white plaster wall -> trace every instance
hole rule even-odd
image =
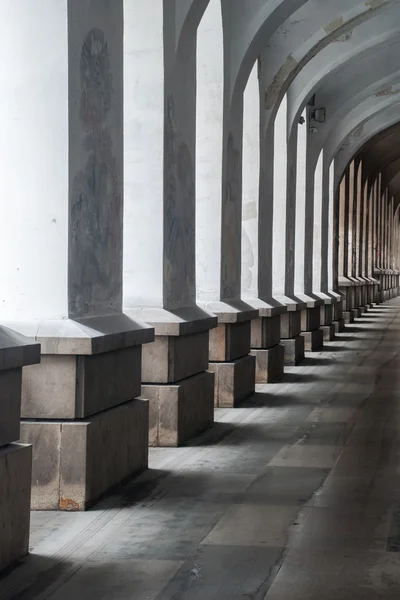
[[[43,0],[39,3],[26,0],[0,2],[0,51],[3,58],[0,64],[1,93],[0,98],[1,131],[0,142],[0,206],[3,234],[0,239],[0,319],[23,320],[45,318],[62,318],[67,316],[68,152],[68,85],[67,0]]]
[[[334,258],[333,254],[334,234],[334,201],[335,197],[334,182],[334,161],[332,161],[330,166],[329,173],[329,222],[328,245],[328,287],[329,291],[332,291],[334,286],[333,275],[333,262]]]
[[[287,96],[285,96],[282,101],[275,120],[274,131],[274,158],[273,205],[273,222],[274,226],[273,233],[274,238],[273,251],[273,295],[284,295],[285,291],[285,284],[286,218],[287,184]]]
[[[313,233],[314,237],[313,242],[313,292],[321,292],[321,273],[322,263],[321,244],[322,240],[321,235],[322,213],[323,185],[323,151],[321,151],[316,167],[314,177],[314,222]]]
[[[243,196],[242,223],[242,297],[257,297],[258,291],[258,231],[259,197],[260,153],[260,98],[258,78],[258,63],[256,62],[251,74],[244,93],[243,151],[243,167],[242,192]]]
[[[163,0],[147,2],[140,0],[124,0],[125,21],[124,44],[124,245],[124,307],[129,308],[137,306],[162,306],[163,300],[163,180],[164,122],[163,19]]]
[[[220,0],[211,0],[198,29],[197,38],[197,118],[196,155],[196,277],[197,299],[202,302],[220,299],[221,258],[222,152],[223,108],[223,38]]]
[[[306,163],[307,141],[307,126],[305,122],[303,125],[298,125],[297,167],[296,200],[296,225],[295,248],[295,293],[304,293],[304,263],[305,241],[305,211],[306,189]],[[306,120],[307,117],[305,109],[302,116]]]

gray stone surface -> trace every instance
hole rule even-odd
[[[345,323],[345,324],[349,324],[354,323],[354,314],[350,311],[343,311],[343,319]]]
[[[143,347],[142,381],[146,383],[157,383],[161,384],[172,383],[182,380],[205,371],[208,367],[209,337],[209,331],[204,331],[199,333],[182,336],[157,336],[154,342]]]
[[[22,368],[17,368],[0,372],[0,448],[19,439],[20,433],[21,392],[22,374]]]
[[[284,347],[284,364],[288,366],[293,366],[297,365],[301,363],[305,356],[305,341],[303,336],[300,335],[296,337],[291,339],[282,339],[282,344]]]
[[[40,364],[24,368],[23,374],[22,397],[22,419],[63,419],[86,418],[105,410],[122,404],[139,396],[141,388],[141,345],[100,354],[78,356],[44,355]]]
[[[301,332],[307,332],[319,329],[321,323],[320,318],[320,314],[321,310],[320,307],[316,307],[312,308],[307,308],[301,311]]]
[[[0,449],[0,572],[17,562],[28,553],[29,541],[32,456],[32,450],[31,446],[16,444],[11,444]]]
[[[253,393],[255,389],[256,377],[256,360],[251,354],[233,361],[224,363],[209,363],[209,370],[215,374],[215,385],[214,402],[216,407],[234,408],[242,401]]]
[[[266,349],[271,348],[279,344],[281,336],[281,315],[277,315],[269,318],[261,317],[251,322],[251,349]]]
[[[263,350],[252,350],[252,354],[256,359],[256,383],[259,384],[269,383],[277,381],[282,378],[284,371],[285,349],[284,345],[279,344],[273,347]]]
[[[324,336],[321,328],[306,332],[302,332],[301,335],[304,339],[304,346],[306,352],[315,352],[319,350],[323,347]]]
[[[333,322],[329,325],[325,325],[320,328],[323,334],[323,341],[329,342],[334,340],[336,332],[336,328],[334,323]]]
[[[320,323],[325,326],[329,325],[332,323],[334,314],[334,305],[330,304],[326,304],[320,307]]]
[[[294,338],[300,335],[301,331],[301,311],[291,311],[281,316],[281,339],[289,339]]]
[[[209,355],[210,362],[229,362],[244,357],[249,354],[251,345],[251,321],[247,321],[230,324],[219,324],[218,327],[210,332]]]
[[[148,402],[137,399],[97,415],[86,421],[65,422],[49,421],[35,422],[21,421],[21,441],[33,444],[32,501],[32,510],[85,510],[111,488],[147,468],[148,446]]]
[[[169,385],[142,385],[142,396],[149,400],[149,445],[154,446],[174,447],[185,443],[192,437],[200,433],[212,425],[214,418],[214,374],[207,372],[202,373]]]

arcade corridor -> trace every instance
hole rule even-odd
[[[282,383],[259,387],[256,393],[235,411],[218,409],[214,428],[184,448],[155,448],[150,451],[150,470],[86,513],[32,513],[31,555],[0,582],[0,600],[232,600],[300,600],[311,599],[336,600],[398,600],[400,593],[400,299],[394,299],[365,313],[319,353],[308,354],[301,366],[288,368]]]

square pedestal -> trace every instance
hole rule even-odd
[[[350,324],[354,323],[354,315],[352,311],[344,311],[343,314],[343,319],[345,323],[346,324]]]
[[[288,339],[295,338],[299,336],[301,332],[301,311],[289,311],[281,316],[281,339]]]
[[[149,442],[151,446],[175,447],[183,444],[212,425],[214,418],[214,374],[206,371],[202,373],[175,383],[166,385],[142,385],[142,396],[149,400],[150,409]]]
[[[351,309],[351,311],[350,312],[353,317],[353,320],[357,318],[360,318],[362,314],[361,310],[358,306],[357,308]]]
[[[323,346],[323,333],[321,329],[317,329],[312,331],[304,332],[300,335],[304,338],[305,351],[310,352],[314,352],[320,350]]]
[[[19,439],[20,435],[21,388],[22,378],[22,368],[17,368],[9,370],[0,371],[0,448]],[[0,491],[2,485],[0,479]]]
[[[323,334],[323,341],[326,342],[332,341],[335,339],[335,335],[336,331],[334,323],[329,324],[331,325],[325,325],[320,328]]]
[[[345,323],[344,319],[339,319],[341,320],[334,321],[332,324],[334,327],[335,334],[338,334],[344,331],[345,331]]]
[[[256,361],[255,357],[251,355],[247,356],[227,363],[210,363],[209,368],[211,372],[215,374],[215,407],[234,408],[243,400],[255,392],[256,366]]]
[[[162,384],[173,383],[190,377],[207,370],[208,366],[209,342],[209,331],[199,333],[175,336],[156,336],[155,341],[149,344],[143,346],[142,382]]]
[[[281,343],[284,347],[284,364],[288,366],[293,366],[297,365],[304,359],[305,355],[305,349],[304,338],[300,335],[296,337],[291,339],[282,339]]]
[[[321,325],[326,326],[330,325],[332,323],[333,319],[334,312],[334,308],[332,304],[326,304],[320,307],[320,321]]]
[[[251,321],[251,348],[254,349],[264,349],[263,350],[277,346],[280,342],[281,334],[281,315],[277,315],[273,317],[260,317]]]
[[[31,485],[32,457],[32,450],[31,446],[16,444],[11,444],[0,449],[0,572],[17,562],[28,553],[29,548]]]
[[[113,351],[91,355],[43,355],[40,364],[24,368],[22,388],[22,419],[85,419],[134,399],[141,395],[141,356],[142,346],[134,346]]]
[[[274,347],[264,350],[252,350],[251,354],[256,357],[256,383],[260,384],[269,383],[280,380],[284,373],[284,361],[285,349],[283,345],[279,344]]]
[[[312,308],[307,308],[301,311],[301,332],[308,332],[319,329],[321,323],[320,316],[320,307],[316,307]]]
[[[233,323],[219,323],[217,328],[210,330],[209,339],[209,362],[229,362],[245,356],[249,354],[251,346],[251,329],[252,323],[249,319],[249,321]],[[261,335],[267,335],[265,328]]]
[[[107,491],[148,467],[148,456],[149,405],[147,401],[136,399],[97,415],[88,420],[63,422],[53,421],[27,422],[21,421],[21,440],[33,444],[32,501],[32,510],[84,510],[94,503]]]

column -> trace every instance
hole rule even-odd
[[[282,377],[284,368],[284,349],[280,342],[280,315],[285,309],[272,301],[270,291],[262,298],[262,292],[266,285],[264,278],[266,261],[265,250],[265,238],[268,234],[269,223],[266,221],[272,221],[272,214],[267,212],[261,201],[260,186],[260,125],[264,120],[261,114],[264,110],[260,92],[259,72],[260,64],[257,60],[251,73],[244,93],[243,150],[243,201],[242,224],[242,296],[248,304],[259,310],[259,318],[251,320],[251,353],[256,359],[256,382],[262,384],[278,380]]]
[[[125,173],[124,268],[124,309],[129,316],[142,319],[155,328],[155,341],[144,348],[142,369],[142,395],[150,402],[150,445],[155,446],[178,446],[213,424],[214,377],[208,370],[209,329],[216,325],[215,318],[196,306],[195,232],[196,200],[195,194],[196,66],[196,34],[201,12],[195,2],[125,0],[124,67],[124,169]]]
[[[6,87],[0,101],[1,113],[7,115],[0,143],[1,164],[5,175],[0,178],[0,196],[3,208],[5,230],[13,233],[2,238],[3,249],[0,260],[0,273],[5,282],[0,309],[0,319],[16,330],[41,343],[42,363],[25,368],[22,385],[22,412],[21,441],[33,444],[33,478],[32,503],[34,509],[84,510],[109,489],[147,466],[148,446],[148,403],[137,398],[141,392],[141,345],[154,337],[152,330],[122,314],[123,123],[122,48],[123,14],[122,1],[87,3],[71,0],[67,3],[42,2],[40,9],[27,0],[16,3],[3,3],[0,12],[2,54],[9,54],[10,42],[16,39],[24,40],[1,68]]]
[[[255,391],[255,358],[251,354],[251,321],[258,317],[258,311],[242,300],[241,290],[242,278],[242,153],[243,131],[243,89],[237,91],[235,98],[231,98],[229,50],[223,47],[224,36],[221,3],[217,0],[211,0],[198,30],[197,41],[197,155],[199,203],[197,216],[198,264],[197,300],[199,305],[216,316],[218,320],[218,327],[211,332],[209,350],[209,368],[215,375],[215,406],[233,407]],[[229,45],[229,37],[224,41]]]

